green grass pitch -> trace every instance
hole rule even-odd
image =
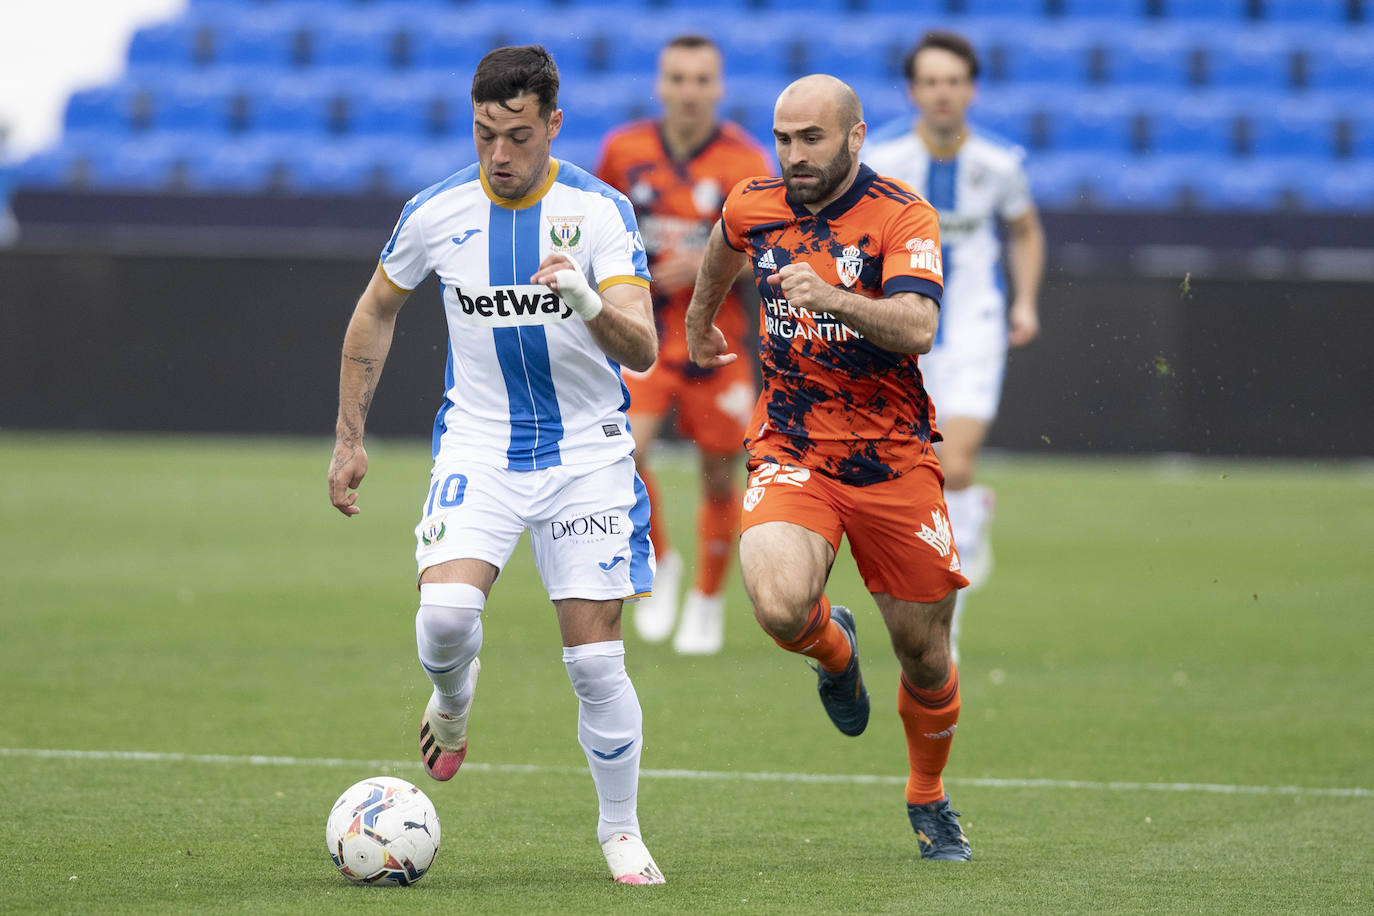
[[[327,504],[325,441],[46,435],[0,433],[0,765],[6,862],[0,873],[0,912],[554,912],[833,913],[1370,912],[1374,895],[1374,471],[1351,465],[992,458],[984,474],[998,492],[995,575],[969,602],[962,670],[964,712],[946,776],[976,854],[971,864],[921,862],[903,808],[904,747],[896,714],[896,665],[846,552],[837,563],[829,595],[854,607],[875,718],[862,738],[844,739],[825,719],[805,663],[780,651],[757,629],[733,571],[725,652],[690,660],[627,636],[629,666],[646,714],[640,814],[646,837],[670,883],[657,889],[612,886],[594,839],[595,798],[575,736],[575,703],[560,659],[556,623],[523,546],[490,599],[468,766],[448,785],[426,780],[412,742],[428,687],[414,657],[412,527],[427,484],[428,448],[422,442],[376,442],[358,517],[347,521]],[[434,868],[414,889],[353,888],[333,871],[321,839],[328,807],[347,784],[383,772],[416,781],[438,806],[444,841]],[[680,548],[690,552],[695,489],[689,461],[664,459],[665,506]]]

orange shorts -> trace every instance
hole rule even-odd
[[[936,465],[924,464],[892,480],[865,486],[848,485],[810,469],[751,459],[741,521],[741,531],[768,521],[787,521],[822,535],[838,553],[842,536],[846,536],[866,588],[873,593],[885,593],[905,602],[933,602],[970,583],[962,574],[943,496],[943,478]]]
[[[636,413],[663,416],[677,403],[679,428],[705,452],[733,454],[742,450],[745,432],[757,398],[752,369],[747,361],[739,360],[712,372],[691,366],[657,363],[646,373],[635,373],[624,369],[624,378],[631,397],[631,418]]]

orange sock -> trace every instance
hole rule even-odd
[[[653,545],[656,557],[661,560],[671,549],[665,517],[659,509],[660,499],[656,477],[643,465],[637,467],[637,471],[645,486],[650,504],[650,539]]]
[[[789,642],[774,638],[775,642],[784,649],[804,655],[813,659],[828,673],[839,673],[848,665],[852,652],[844,632],[830,617],[830,602],[822,595],[801,635]]]
[[[926,690],[913,686],[903,674],[900,679],[898,710],[906,734],[910,769],[905,798],[909,803],[926,804],[942,799],[945,795],[941,775],[947,761],[961,706],[957,668],[951,663],[948,679],[942,687],[934,690]]]
[[[739,517],[739,495],[732,493],[722,498],[708,498],[701,503],[698,513],[698,545],[695,587],[700,594],[711,596],[720,591],[734,549]]]

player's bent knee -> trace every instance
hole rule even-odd
[[[786,642],[794,640],[801,635],[809,619],[809,607],[804,607],[795,602],[779,602],[766,598],[762,600],[754,598],[754,616],[760,627],[772,638]]]
[[[485,598],[480,590],[472,586],[453,583],[421,585],[421,603],[416,618],[417,630],[433,645],[452,646],[464,644],[480,637],[482,611]]]
[[[563,659],[575,694],[580,701],[596,705],[612,702],[620,698],[631,685],[625,666],[623,643],[616,641],[564,648]]]

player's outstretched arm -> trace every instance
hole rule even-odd
[[[367,469],[367,456],[363,445],[364,425],[392,339],[396,316],[408,295],[393,287],[378,266],[357,304],[346,331],[341,361],[339,410],[336,425],[336,440],[328,475],[330,502],[343,514],[350,517],[359,513],[356,490],[360,485]]]
[[[834,287],[821,278],[807,262],[797,262],[783,266],[779,272],[768,277],[770,283],[781,289],[790,304],[817,312],[830,312],[877,346],[897,353],[910,354],[926,353],[931,349],[938,324],[939,306],[933,299],[914,292],[900,292],[888,297],[870,298]]]
[[[658,343],[650,293],[647,288],[631,283],[615,283],[599,293],[592,288],[576,262],[564,254],[551,254],[542,261],[529,282],[548,286],[584,321],[594,341],[612,360],[635,371],[648,371],[657,357]]]
[[[703,368],[718,368],[729,364],[738,358],[738,354],[728,352],[728,342],[714,321],[727,293],[748,264],[748,257],[743,253],[733,248],[726,242],[722,224],[718,221],[710,235],[697,277],[691,300],[686,315],[686,333],[690,357],[695,364]]]

